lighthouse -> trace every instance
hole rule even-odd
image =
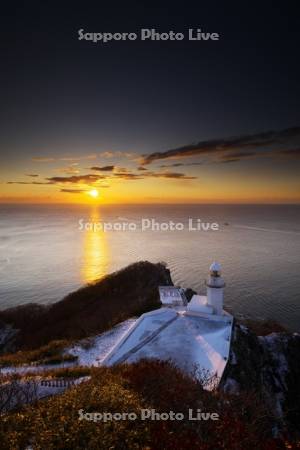
[[[213,308],[214,314],[223,315],[223,290],[225,286],[225,283],[221,275],[221,267],[219,263],[213,262],[210,267],[210,272],[207,282],[206,280],[207,294],[207,304]]]
[[[188,373],[192,372],[196,367],[200,367],[207,375],[207,379],[213,379],[214,383],[205,383],[204,388],[210,390],[215,388],[220,381],[230,357],[230,351],[233,322],[233,316],[223,309],[223,291],[225,284],[221,276],[221,266],[215,262],[210,267],[210,273],[206,282],[207,290],[207,295],[194,294],[188,303],[184,288],[172,286],[159,286],[159,291],[162,307],[143,314],[111,348],[100,364],[108,366],[124,363],[131,363],[146,358],[173,361],[175,365]]]

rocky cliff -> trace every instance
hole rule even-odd
[[[230,357],[221,383],[220,388],[228,393],[253,392],[267,404],[274,416],[274,423],[279,430],[286,429],[295,431],[299,430],[300,416],[300,335],[296,333],[280,332],[272,333],[262,336],[258,336],[249,328],[242,324],[235,323],[233,333]]]

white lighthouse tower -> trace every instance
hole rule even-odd
[[[223,290],[225,286],[225,282],[221,276],[221,267],[219,263],[213,262],[210,267],[210,272],[208,280],[206,281],[207,291],[207,304],[213,308],[214,314],[223,315]]]

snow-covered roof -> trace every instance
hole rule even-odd
[[[207,303],[207,296],[193,295],[192,299],[190,301],[187,306],[187,310],[190,311],[199,313],[213,314],[213,307]]]
[[[171,360],[184,371],[193,372],[196,366],[213,376],[221,377],[225,368],[229,355],[232,325],[232,316],[227,314],[223,316],[194,314],[183,309],[180,311],[167,308],[157,310],[144,314],[140,318],[114,347],[103,361],[103,365],[111,365],[126,362],[131,363],[143,358],[154,358],[164,360]]]

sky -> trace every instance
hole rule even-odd
[[[299,15],[294,7],[267,2],[248,5],[233,6],[216,2],[147,6],[137,2],[119,6],[89,2],[78,7],[53,2],[46,4],[32,2],[18,6],[7,6],[2,8],[0,92],[1,96],[0,145],[0,202],[53,203],[300,203],[300,108]],[[137,33],[137,40],[97,42],[78,38],[80,28],[86,33]],[[153,29],[159,33],[172,31],[184,33],[183,41],[140,40],[140,29]],[[188,29],[219,34],[219,40],[189,41]]]

